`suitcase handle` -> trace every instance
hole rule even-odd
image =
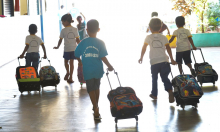
[[[173,80],[173,73],[172,75],[171,65],[170,68],[172,78]],[[184,76],[184,72],[182,68],[182,70]],[[172,64],[170,61],[169,64]]]
[[[196,48],[200,50],[204,63],[205,61],[201,48]],[[195,63],[196,63],[196,61],[193,51],[193,49],[191,49]]]
[[[19,62],[20,57],[16,58],[18,59],[19,65],[20,67],[20,60]],[[26,57],[25,55],[24,58]]]
[[[108,76],[109,72],[108,68],[107,71],[106,75],[108,79],[109,84],[112,91],[112,87]],[[118,74],[114,69],[114,72],[116,75],[118,79],[120,87],[121,87],[121,85],[118,75]]]
[[[40,68],[41,66],[42,59],[45,59],[42,57],[39,63],[40,63]],[[48,61],[51,67],[51,65],[50,60],[47,58],[46,58]]]

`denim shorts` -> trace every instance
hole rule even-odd
[[[185,64],[189,64],[192,63],[191,56],[191,51],[189,50],[181,52],[176,52],[176,62],[180,64],[182,64],[182,61],[183,59]]]
[[[74,52],[75,51],[70,51],[72,52],[64,52],[63,58],[66,60],[75,59],[76,59]]]
[[[40,54],[36,52],[31,52],[33,53],[26,53],[26,58],[25,56],[26,62],[26,66],[32,66],[36,68],[37,71],[38,69],[39,62]]]
[[[95,90],[99,89],[100,85],[100,80],[102,79],[98,79],[92,78],[93,79],[86,80],[86,82],[87,92],[90,93],[91,91],[95,91]]]

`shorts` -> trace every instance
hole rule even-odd
[[[92,78],[93,79],[86,80],[86,82],[87,92],[90,93],[91,91],[95,91],[95,90],[99,89],[100,85],[100,80],[102,79],[98,79]]]
[[[35,67],[38,72],[38,68],[40,55],[38,52],[32,52],[30,53],[26,53],[26,58],[25,56],[26,62],[26,66],[31,66]]]
[[[176,62],[180,64],[182,64],[182,61],[183,59],[185,64],[189,64],[192,63],[191,56],[191,51],[189,50],[181,52],[176,52]]]
[[[65,59],[65,60],[76,59],[74,52],[75,51],[72,51],[68,52],[64,52],[63,58]]]

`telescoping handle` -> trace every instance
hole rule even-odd
[[[172,75],[171,65],[170,68],[172,78],[173,80],[173,73]],[[184,72],[182,68],[182,72],[184,76]],[[172,63],[170,62],[168,63],[172,65]]]
[[[112,87],[108,76],[109,74],[109,70],[107,68],[107,72],[106,75],[108,79],[109,84],[112,91]],[[119,79],[117,71],[116,73],[114,69],[114,72],[116,75],[118,79],[120,87],[121,87],[121,84]]]
[[[20,67],[20,59],[19,61],[20,57],[16,58],[18,59],[19,65]],[[24,57],[25,59],[25,56]]]
[[[204,63],[205,61],[201,48],[196,48],[199,50],[200,50]],[[191,49],[193,56],[193,57],[195,61],[196,64],[196,61],[194,53],[192,49]]]
[[[40,61],[40,68],[41,66],[42,59],[45,59],[42,57]],[[51,65],[50,60],[47,58],[46,58],[48,61],[51,67]]]

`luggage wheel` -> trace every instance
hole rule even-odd
[[[198,106],[196,102],[193,106],[196,108],[198,108]]]
[[[138,121],[138,116],[135,116],[136,122]]]
[[[181,109],[182,107],[184,111],[185,105],[185,104],[181,104]]]
[[[119,119],[115,118],[115,122],[117,125],[118,120]]]

